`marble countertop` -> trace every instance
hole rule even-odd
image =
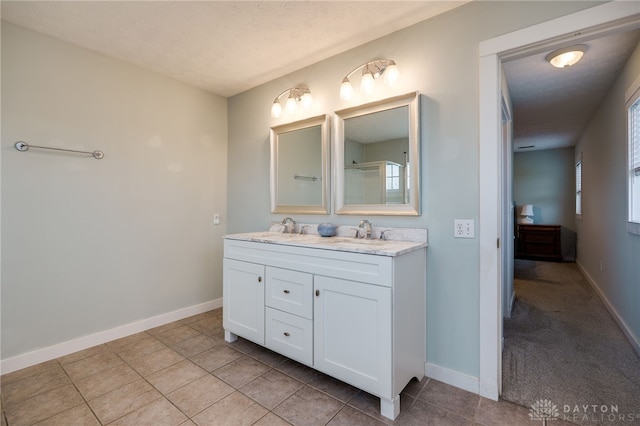
[[[427,247],[427,241],[406,241],[371,239],[359,239],[352,237],[341,236],[327,237],[322,237],[316,234],[291,234],[278,232],[265,231],[259,232],[242,233],[225,235],[225,239],[248,241],[304,247],[338,251],[352,252],[377,255],[390,256],[398,256],[422,248]]]

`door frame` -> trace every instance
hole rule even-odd
[[[479,258],[480,295],[479,300],[479,395],[497,401],[501,392],[502,316],[502,295],[501,262],[506,245],[498,243],[506,237],[502,233],[502,224],[507,208],[502,192],[502,160],[504,155],[501,135],[502,129],[502,102],[501,93],[502,61],[546,51],[556,45],[570,41],[578,42],[598,36],[637,28],[640,21],[640,13],[636,2],[614,1],[484,41],[479,44]]]

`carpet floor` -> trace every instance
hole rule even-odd
[[[539,401],[548,400],[557,407],[558,418],[576,424],[640,424],[640,359],[595,292],[583,276],[575,264],[516,260],[514,276],[516,299],[511,318],[504,321],[503,379],[503,399],[529,407]]]

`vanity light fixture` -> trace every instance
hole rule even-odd
[[[285,104],[285,108],[289,114],[293,114],[297,109],[297,104],[301,103],[304,108],[309,108],[313,101],[309,88],[305,84],[287,89],[282,92],[274,99],[271,110],[271,116],[274,118],[280,117],[282,110],[282,106],[280,102],[280,98],[287,93],[289,95]]]
[[[587,48],[587,45],[576,45],[555,50],[546,56],[546,60],[553,66],[557,68],[564,68],[569,67],[577,63],[582,57]]]
[[[373,90],[375,80],[384,74],[384,79],[386,84],[391,87],[399,80],[399,71],[396,64],[393,60],[385,59],[377,59],[361,65],[355,68],[344,77],[340,89],[340,100],[349,100],[353,94],[353,88],[349,79],[356,71],[362,69],[361,86],[361,91],[366,94],[370,94]]]

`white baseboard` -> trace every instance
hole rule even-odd
[[[618,324],[624,334],[635,351],[640,357],[640,339],[636,336],[635,336],[622,317],[618,313],[614,307],[592,277],[589,274],[579,261],[575,262],[581,272],[585,277],[605,306],[613,318]]]
[[[0,361],[0,372],[4,374],[12,372],[82,350],[143,331],[214,309],[222,307],[222,298],[145,319],[64,342],[6,359]]]
[[[475,394],[479,394],[479,382],[478,378],[427,362],[425,365],[425,375],[428,377]]]

